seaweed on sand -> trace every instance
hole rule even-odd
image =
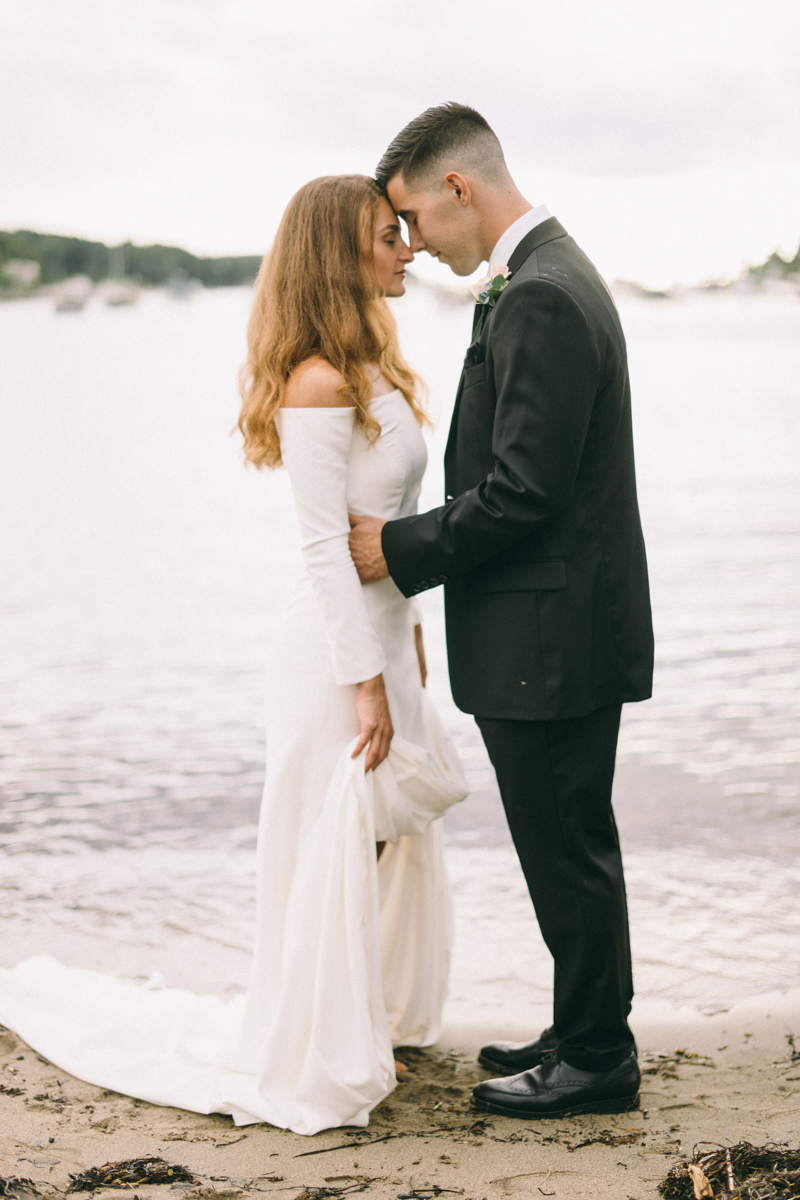
[[[79,1174],[71,1174],[68,1192],[93,1191],[102,1188],[125,1188],[141,1184],[172,1184],[177,1182],[198,1183],[197,1179],[183,1166],[170,1164],[166,1160],[156,1157],[146,1157],[107,1163],[100,1167],[92,1167]]]
[[[672,1054],[644,1052],[640,1060],[643,1064],[641,1068],[642,1075],[655,1075],[661,1073],[665,1077],[677,1078],[676,1067],[681,1066],[690,1066],[714,1068],[716,1063],[710,1057],[689,1051],[685,1049],[678,1049]]]
[[[659,1186],[659,1193],[667,1200],[718,1200],[798,1200],[800,1196],[800,1149],[790,1150],[785,1145],[769,1144],[759,1147],[743,1141],[731,1147],[723,1147],[713,1143],[700,1143],[694,1147],[692,1158],[673,1167]],[[714,1150],[702,1149],[714,1145]]]
[[[0,1197],[7,1197],[11,1200],[36,1200],[43,1195],[39,1188],[31,1179],[24,1177],[0,1177]]]

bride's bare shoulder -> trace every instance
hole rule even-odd
[[[287,382],[283,407],[353,407],[353,402],[346,390],[347,385],[342,375],[329,363],[318,356],[306,360],[295,369]]]

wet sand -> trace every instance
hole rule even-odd
[[[533,1122],[482,1114],[470,1106],[471,1087],[488,1074],[474,1064],[475,1039],[452,1030],[436,1050],[397,1052],[409,1067],[393,1094],[374,1111],[367,1130],[333,1130],[308,1139],[261,1124],[237,1130],[228,1117],[197,1115],[150,1105],[77,1081],[33,1053],[11,1033],[0,1034],[0,1175],[34,1180],[45,1196],[68,1187],[70,1174],[124,1159],[155,1155],[189,1168],[198,1184],[135,1188],[142,1198],[181,1195],[231,1200],[253,1191],[293,1197],[321,1188],[327,1196],[363,1192],[378,1198],[441,1191],[470,1198],[555,1196],[559,1200],[640,1200],[657,1195],[657,1186],[675,1161],[690,1154],[695,1142],[797,1142],[800,1137],[800,1056],[793,1061],[786,1037],[789,1021],[800,1023],[800,997],[772,996],[762,1005],[702,1019],[686,1014],[678,1024],[653,1011],[638,1023],[648,1039],[640,1053],[643,1076],[640,1110],[616,1116],[587,1115]]]

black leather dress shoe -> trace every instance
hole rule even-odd
[[[554,1055],[536,1068],[508,1078],[486,1080],[473,1089],[473,1102],[480,1109],[508,1116],[529,1119],[560,1117],[575,1113],[616,1113],[629,1111],[638,1107],[640,1075],[636,1057],[633,1053],[615,1068],[601,1073],[581,1070],[561,1061]]]
[[[500,1075],[513,1075],[532,1069],[541,1064],[545,1057],[557,1049],[559,1042],[552,1026],[543,1031],[538,1039],[525,1043],[498,1042],[490,1043],[482,1048],[478,1057],[479,1064],[488,1070]]]

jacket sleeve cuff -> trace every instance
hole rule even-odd
[[[442,557],[431,538],[437,524],[440,510],[433,510],[427,513],[406,517],[384,523],[381,536],[382,548],[389,573],[402,594],[408,598],[416,596],[422,592],[446,583],[449,577],[445,570],[437,568],[436,559]]]

